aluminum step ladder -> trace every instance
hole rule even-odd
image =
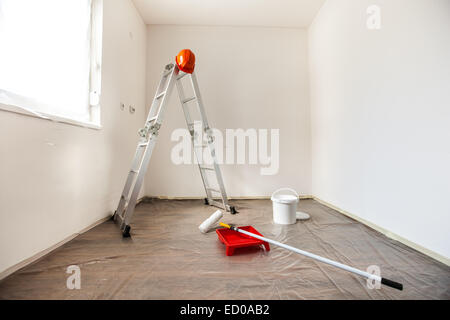
[[[221,208],[234,214],[238,211],[234,207],[229,205],[220,169],[217,161],[214,144],[214,137],[208,123],[200,93],[195,73],[186,73],[180,70],[177,65],[173,63],[166,65],[153,100],[144,128],[139,130],[140,139],[135,154],[117,209],[112,218],[119,225],[124,237],[130,237],[130,222],[134,212],[137,200],[144,178],[157,138],[164,116],[165,107],[172,91],[174,83],[176,84],[179,97],[190,134],[195,156],[196,156],[206,194],[205,204]],[[189,76],[193,96],[186,97],[181,79]],[[197,124],[201,124],[206,137],[206,143],[197,144],[198,133],[195,129]],[[209,148],[213,165],[207,166],[202,162],[204,148]],[[201,121],[193,121],[190,110],[191,106],[194,101],[201,118]],[[213,173],[218,186],[213,186],[208,172]]]

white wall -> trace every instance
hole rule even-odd
[[[449,39],[450,21],[450,2],[446,0],[392,0],[388,1],[370,0],[328,0],[318,14],[308,33],[309,41],[312,135],[312,192],[317,197],[386,229],[441,255],[450,257],[450,203],[449,199],[450,183],[450,43]],[[381,8],[381,30],[368,30],[366,26],[366,8],[374,3]]]
[[[280,169],[277,175],[260,175],[261,165],[221,165],[228,194],[235,197],[244,196],[268,196],[278,187],[289,186],[304,194],[310,194],[310,184],[311,176],[309,112],[308,99],[306,45],[306,30],[282,28],[222,27],[169,26],[148,25],[147,30],[147,105],[150,105],[164,65],[173,61],[176,54],[183,48],[190,48],[196,55],[196,73],[209,120],[211,126],[221,130],[242,128],[271,129],[276,128],[280,129]],[[156,196],[205,196],[198,168],[193,165],[174,165],[170,158],[171,149],[177,143],[170,140],[171,132],[177,128],[186,128],[184,117],[175,89],[170,100],[164,121],[146,178],[146,194]]]
[[[106,0],[104,6],[102,93],[101,104],[103,129],[96,130],[52,122],[0,110],[0,272],[17,263],[59,242],[111,213],[117,204],[137,141],[137,131],[145,117],[145,100],[146,28],[132,3],[127,0]],[[136,113],[132,115],[127,111],[121,111],[119,107],[121,101],[136,108]]]

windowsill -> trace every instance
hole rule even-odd
[[[11,112],[27,116],[38,118],[45,120],[77,126],[98,130],[102,129],[102,126],[93,122],[83,121],[63,117],[40,112],[38,113],[34,113],[22,108],[16,106],[4,104],[0,103],[0,110],[5,111]]]

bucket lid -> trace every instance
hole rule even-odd
[[[290,188],[280,188],[273,193],[270,199],[274,202],[280,203],[287,204],[295,203],[299,201],[299,196],[295,190]],[[295,195],[292,194],[280,193],[280,191],[288,191],[295,194]]]
[[[278,203],[282,203],[286,204],[295,203],[299,201],[297,197],[293,195],[281,194],[277,195],[273,195],[271,198],[271,200]]]

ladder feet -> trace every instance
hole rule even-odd
[[[130,237],[130,229],[131,229],[129,225],[126,225],[123,232],[123,237],[125,238]]]
[[[232,214],[236,214],[237,212],[236,208],[234,206],[230,206],[230,213]]]
[[[205,205],[209,205],[209,203],[208,198],[204,198],[204,203]]]

